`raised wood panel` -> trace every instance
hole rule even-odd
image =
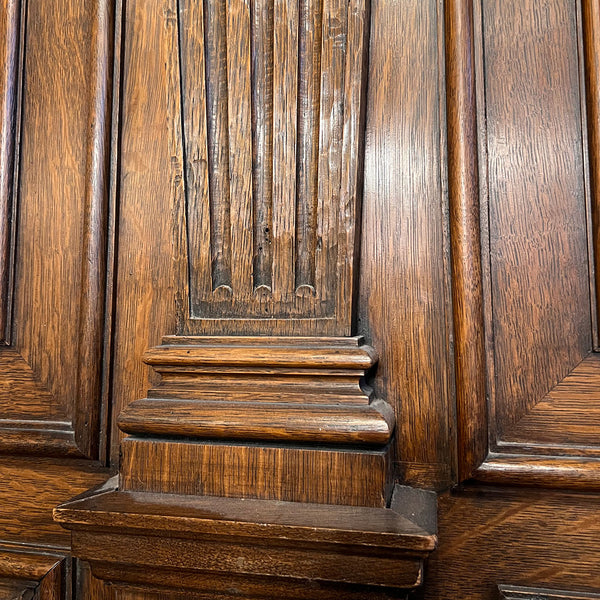
[[[588,147],[587,104],[593,103],[593,96],[585,96],[584,72],[596,72],[589,37],[595,35],[589,3],[572,0],[554,0],[547,2],[454,2],[447,5],[447,48],[452,258],[461,479],[476,473],[484,479],[527,483],[526,463],[538,483],[599,487],[594,457],[600,457],[595,424],[600,405],[597,392],[600,381],[600,363],[593,351],[597,340],[595,299],[592,205],[587,181],[596,147]]]
[[[13,33],[6,37],[6,51],[2,138],[2,224],[1,240],[0,279],[5,308],[10,305],[13,318],[1,317],[11,334],[3,337],[11,344],[0,350],[0,447],[6,451],[95,456],[99,447],[100,387],[105,271],[103,258],[106,239],[105,223],[108,144],[107,136],[112,34],[111,3],[76,4],[62,0],[35,2],[20,3],[10,2],[4,6],[3,20],[12,19]],[[12,187],[18,184],[18,212],[11,203]],[[12,266],[13,257],[16,265],[14,272],[14,298],[10,295]],[[20,165],[18,181],[12,174],[13,162]],[[23,72],[23,93],[19,86],[21,57]],[[49,62],[57,68],[48,69]]]
[[[486,234],[489,239],[490,317],[494,338],[493,354],[488,359],[493,365],[493,416],[500,436],[580,363],[591,349],[590,298],[582,118],[578,53],[580,32],[577,1],[563,0],[544,3],[482,2],[482,60],[485,64],[481,93],[485,100],[486,138],[482,142],[486,147],[487,195],[482,197],[490,227]]]
[[[461,492],[443,494],[439,499],[439,548],[430,558],[423,594],[424,600],[455,600],[460,597],[475,600],[498,600],[498,586],[507,583],[517,586],[576,591],[583,594],[586,590],[597,594],[600,587],[600,572],[597,567],[600,560],[600,553],[597,541],[600,534],[600,521],[598,517],[598,496],[590,493],[571,493],[543,490],[500,489],[489,486],[478,486]]]

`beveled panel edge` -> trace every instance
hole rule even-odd
[[[451,261],[455,350],[458,453],[458,480],[468,479],[485,456],[487,445],[486,361],[484,339],[483,279],[480,233],[479,172],[477,149],[477,111],[474,62],[473,0],[449,0],[445,5],[445,26],[447,90],[448,168],[450,217]]]
[[[81,291],[79,311],[79,325],[77,375],[77,397],[73,414],[73,423],[76,443],[84,455],[93,459],[98,457],[100,443],[101,409],[102,396],[101,391],[104,345],[106,304],[108,215],[111,157],[111,131],[115,18],[114,0],[100,0],[94,4],[94,18],[92,24],[91,80],[90,84],[88,137],[86,141],[86,169],[84,226],[81,253]]]
[[[578,489],[598,489],[600,478],[600,460],[571,453],[568,444],[561,448],[561,456],[524,453],[528,441],[535,445],[535,440],[524,440],[513,454],[502,452],[502,438],[498,438],[498,453],[493,449],[496,443],[488,437],[496,434],[488,419],[485,342],[483,336],[486,326],[484,313],[482,255],[480,237],[479,169],[477,151],[478,112],[476,94],[475,69],[465,67],[474,63],[474,0],[449,0],[445,5],[447,90],[446,94],[448,137],[450,222],[455,355],[459,481],[474,478],[481,481],[517,485],[531,485],[533,476],[535,483],[547,487],[561,486]],[[600,18],[589,0],[584,0],[583,24],[586,37],[595,33]],[[585,49],[586,75],[592,81],[599,79],[598,64],[586,64],[596,59],[597,50],[591,46],[588,38]],[[594,182],[597,178],[593,143],[600,135],[594,128],[600,109],[594,106],[590,126],[591,173]],[[588,105],[597,101],[597,94],[586,98]],[[596,253],[600,237],[595,233]]]
[[[40,455],[52,457],[66,456],[76,458],[86,457],[76,442],[76,434],[70,422],[37,421],[31,420],[24,421],[16,420],[0,420],[0,453],[16,453],[28,455]]]

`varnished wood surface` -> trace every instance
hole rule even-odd
[[[38,582],[14,579],[13,580],[7,579],[0,579],[0,597],[6,600],[35,600],[35,590]]]
[[[4,106],[3,147],[3,254],[1,272],[5,309],[7,305],[9,275],[14,271],[14,297],[10,302],[12,313],[9,346],[0,353],[0,409],[3,419],[0,429],[0,446],[6,451],[95,456],[101,442],[98,429],[100,406],[99,382],[103,303],[104,273],[102,255],[105,234],[100,217],[86,218],[93,213],[101,216],[106,209],[102,191],[106,181],[106,167],[90,148],[105,144],[102,130],[88,131],[90,102],[106,105],[107,66],[111,60],[107,50],[111,27],[107,1],[99,1],[96,7],[59,0],[45,3],[9,3],[3,15],[11,19],[12,34],[3,41],[7,44],[6,75],[13,78],[3,89],[10,96]],[[18,181],[12,179],[10,152],[17,156],[20,165]],[[13,219],[9,186],[17,185],[18,206]],[[19,94],[19,61],[23,61],[23,94]],[[90,119],[101,129],[106,119],[99,113]],[[95,69],[94,51],[106,68]],[[93,29],[97,34],[92,44],[88,43]],[[89,163],[96,161],[99,175]],[[7,235],[15,242],[13,253]],[[74,27],[65,29],[65,22]]]
[[[478,150],[476,140],[477,122],[474,62],[473,0],[453,0],[445,4],[446,41],[448,166],[449,214],[452,256],[453,322],[456,339],[455,354],[458,442],[458,471],[460,480],[468,477],[485,456],[486,441],[484,431],[487,414],[484,398],[486,389],[484,374],[485,370],[483,312],[482,266],[480,230]]]
[[[228,579],[214,577],[206,582],[205,592],[179,591],[164,588],[148,588],[132,585],[115,585],[110,588],[114,595],[108,596],[106,600],[268,600],[283,598],[287,600],[364,600],[366,594],[374,600],[405,600],[409,597],[405,591],[395,591],[368,590],[360,586],[334,586],[315,581],[307,585],[302,584],[295,581],[291,586],[289,582],[277,584],[269,583],[260,578],[236,578],[230,575]],[[180,583],[184,584],[187,578],[184,574]],[[104,596],[98,598],[104,600]]]
[[[599,496],[592,494],[565,494],[531,490],[522,491],[479,488],[464,493],[446,494],[439,498],[439,547],[429,560],[427,580],[424,590],[424,598],[435,600],[455,600],[466,596],[474,600],[497,600],[499,584],[578,591],[598,591],[600,587],[600,572],[597,567],[600,560],[600,554],[597,541],[600,534],[600,521],[598,517]]]
[[[450,289],[445,283],[445,161],[441,139],[443,135],[443,37],[443,16],[441,4],[434,0],[410,0],[401,2],[374,0],[371,4],[371,35],[365,157],[365,183],[363,211],[358,329],[377,350],[380,358],[377,374],[373,382],[377,395],[393,405],[397,417],[396,454],[396,471],[403,481],[426,487],[442,487],[450,481],[454,469],[450,358],[445,342],[450,318]]]
[[[390,440],[394,426],[393,409],[381,400],[371,399],[370,391],[363,383],[365,373],[376,364],[376,352],[360,338],[329,338],[233,337],[165,337],[165,344],[149,351],[144,359],[162,375],[161,384],[149,392],[150,397],[130,403],[119,417],[119,426],[125,432],[137,435],[250,440],[282,441],[294,444],[315,443],[337,445],[385,445]]]
[[[0,254],[0,332],[6,344],[10,339],[11,329],[10,316],[12,309],[12,290],[14,262],[15,181],[18,175],[18,151],[20,131],[20,106],[22,77],[23,13],[23,3],[19,0],[13,0],[4,4],[0,13],[0,29],[2,37],[1,52],[3,68],[0,78],[2,85],[2,95],[0,101]]]
[[[590,296],[590,209],[587,176],[594,171],[594,91],[585,96],[584,72],[590,81],[594,71],[594,16],[586,3],[582,14],[575,1],[555,0],[547,3],[525,2],[461,2],[447,4],[446,17],[463,19],[446,32],[449,62],[448,96],[451,208],[454,203],[482,217],[467,225],[460,212],[450,212],[451,234],[465,226],[469,236],[480,226],[481,243],[473,247],[484,254],[479,275],[470,258],[472,280],[464,281],[453,271],[454,311],[457,340],[457,408],[461,478],[477,472],[486,480],[500,481],[504,470],[505,482],[542,482],[547,473],[545,485],[596,486],[596,463],[583,457],[596,456],[597,389],[600,378],[595,354],[589,354],[596,339],[595,299]],[[458,183],[470,177],[470,188],[452,187],[452,147],[463,155],[464,170],[456,173]],[[469,243],[453,234],[453,265],[458,254],[469,255]],[[461,349],[462,326],[474,330],[464,338],[474,354]],[[485,351],[480,343],[476,353],[474,343],[483,331],[486,339]],[[458,78],[466,78],[462,87],[452,84],[453,67]],[[483,315],[474,292],[484,291]],[[585,106],[590,110],[588,154]],[[451,61],[462,56],[473,68]],[[470,112],[459,115],[462,106],[468,105]],[[476,369],[472,376],[460,365]],[[488,373],[485,385],[480,381],[484,370]],[[471,122],[469,133],[459,133]],[[463,313],[466,305],[472,313],[467,317]],[[478,165],[476,153],[486,162]],[[472,56],[461,55],[471,47]]]
[[[106,470],[82,461],[74,461],[44,458],[24,458],[0,456],[0,473],[3,483],[0,487],[0,541],[64,548],[69,548],[69,535],[52,520],[52,511],[55,506],[103,482],[108,476]]]
[[[327,544],[372,546],[394,548],[400,552],[428,552],[435,548],[436,540],[433,532],[428,532],[393,509],[343,506],[203,496],[166,495],[116,491],[76,500],[54,510],[57,521],[73,529],[110,527],[150,531],[164,531],[166,535],[193,537],[208,535],[242,538],[278,540],[291,543],[310,542]]]
[[[371,586],[403,590],[419,585],[422,575],[422,560],[436,545],[435,534],[427,531],[393,510],[262,501],[125,492],[117,491],[100,494],[65,504],[54,511],[56,518],[73,532],[74,552],[91,563],[95,575],[110,581],[125,582],[136,572],[139,584],[154,583],[157,572],[164,572],[164,584],[178,588],[193,584],[199,592],[203,590],[208,574],[214,574],[219,578],[224,571],[239,575],[270,577],[272,585],[281,585],[283,578],[304,585],[313,580],[335,584],[352,584],[362,586],[367,594]],[[148,567],[147,576],[140,576],[140,567]],[[180,579],[181,570],[188,573]]]
[[[59,600],[67,594],[65,583],[69,576],[69,570],[68,559],[65,554],[54,553],[47,549],[35,549],[21,545],[12,547],[0,544],[0,593],[5,594],[0,597],[12,600]]]
[[[262,445],[222,441],[200,443],[196,442],[156,440],[131,437],[122,442],[121,483],[123,490],[229,497],[241,497],[303,502],[380,507],[387,505],[390,491],[390,460],[386,449],[360,450],[329,449],[325,447],[290,447],[267,444]]]
[[[589,0],[582,0],[581,6],[582,14],[583,34],[584,66],[586,89],[586,117],[589,149],[588,153],[589,167],[589,187],[592,223],[592,234],[589,238],[589,243],[596,265],[600,256],[600,108],[600,96],[599,92],[600,74],[600,9],[597,3]],[[598,297],[600,289],[600,274],[594,265],[591,270],[592,284],[592,289],[595,293],[595,322],[593,333],[594,346],[598,351]]]

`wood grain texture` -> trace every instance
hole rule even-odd
[[[505,467],[505,481],[528,483],[528,475],[547,485],[596,486],[595,464],[585,457],[598,456],[595,437],[596,392],[600,374],[596,355],[590,352],[596,338],[589,278],[588,201],[586,194],[586,140],[582,75],[594,67],[588,38],[585,65],[580,60],[580,47],[591,33],[593,15],[585,8],[582,22],[577,2],[559,0],[546,3],[478,2],[457,4],[466,20],[475,24],[456,48],[473,47],[473,68],[459,67],[458,72],[476,87],[449,96],[449,103],[470,105],[471,134],[460,141],[473,156],[464,165],[474,184],[459,194],[481,217],[481,247],[485,258],[470,284],[453,275],[455,325],[466,301],[475,310],[465,322],[477,335],[467,335],[469,345],[485,333],[485,353],[481,344],[466,362],[476,368],[477,379],[462,373],[459,358],[456,362],[460,460],[464,465],[462,479],[475,472],[486,480],[500,481]],[[459,251],[470,252],[468,243],[454,235],[453,242]],[[451,232],[463,224],[460,215],[451,213]],[[469,299],[475,288],[480,297],[483,289],[483,306]],[[470,235],[477,230],[477,222],[466,226]],[[477,165],[477,150],[486,163]],[[449,107],[449,148],[452,137]],[[489,395],[489,419],[484,417]],[[465,114],[456,121],[465,124]],[[485,386],[480,380],[486,370]],[[518,43],[511,42],[517,31]]]
[[[598,592],[600,585],[598,538],[600,523],[597,517],[598,499],[596,495],[526,490],[521,491],[478,487],[462,493],[446,494],[439,499],[439,548],[430,559],[423,597],[427,599],[450,600],[467,596],[474,600],[498,600],[498,584],[508,583],[519,586]]]
[[[500,435],[577,365],[591,349],[589,283],[580,102],[577,7],[575,2],[558,0],[546,4],[526,3],[484,2],[482,10],[486,97],[491,291],[493,302],[495,417]],[[515,44],[509,38],[514,35],[519,41]]]
[[[365,374],[376,362],[376,352],[359,338],[232,337],[172,337],[165,338],[165,344],[149,351],[145,358],[162,376],[161,384],[149,391],[148,397],[130,403],[119,416],[119,428],[133,436],[145,436],[147,441],[130,438],[123,441],[121,469],[124,489],[250,497],[380,506],[385,504],[389,480],[387,449],[394,427],[394,416],[392,408],[381,400],[371,398],[371,390],[363,385]]]
[[[16,203],[15,198],[15,183],[18,179],[18,154],[20,131],[20,109],[22,74],[24,20],[23,15],[23,3],[19,0],[14,0],[4,4],[0,12],[0,30],[2,34],[2,45],[0,49],[3,67],[0,77],[2,93],[0,100],[0,282],[0,335],[4,343],[9,343],[11,333],[12,291],[14,264],[14,232]]]
[[[448,156],[448,180],[450,200],[450,232],[452,243],[452,269],[455,348],[455,369],[457,380],[457,411],[459,479],[466,479],[484,458],[486,445],[485,422],[487,417],[484,399],[486,393],[483,316],[482,261],[481,255],[477,134],[477,121],[474,65],[473,0],[453,0],[445,4],[446,42]]]
[[[134,0],[124,4],[122,39],[123,49],[122,56],[120,134],[119,206],[115,226],[120,238],[115,259],[117,265],[114,298],[116,308],[113,329],[113,349],[114,359],[112,384],[111,455],[113,463],[117,460],[119,442],[122,436],[116,425],[116,419],[125,405],[134,399],[143,397],[158,379],[142,361],[146,350],[159,344],[163,335],[176,332],[176,316],[173,309],[173,299],[175,292],[175,266],[173,262],[172,224],[166,216],[173,213],[171,178],[181,179],[182,162],[170,161],[169,116],[166,93],[144,94],[144,102],[138,101],[143,90],[165,90],[167,73],[165,68],[176,45],[176,3],[171,1],[157,2],[150,11],[146,2]]]
[[[96,0],[91,18],[92,47],[89,66],[90,86],[90,98],[88,102],[88,125],[86,145],[85,203],[83,217],[83,236],[81,252],[81,294],[79,315],[77,402],[73,417],[76,442],[86,456],[98,457],[100,442],[99,435],[101,404],[100,388],[101,389],[105,304],[109,177],[110,171],[111,109],[114,22],[113,1]]]
[[[156,587],[152,589],[133,585],[114,585],[115,600],[235,600],[243,599],[270,600],[274,598],[286,598],[286,600],[364,600],[366,592],[374,600],[405,600],[408,596],[406,592],[373,590],[368,590],[360,586],[334,586],[326,583],[314,581],[306,585],[296,582],[291,586],[287,582],[276,584],[255,578],[223,578],[213,577],[203,586],[206,591],[193,593],[190,589],[184,592],[166,588],[159,592]],[[182,579],[189,579],[184,575]]]
[[[142,438],[128,437],[121,444],[121,485],[124,490],[228,497],[270,499],[287,501],[379,507],[386,507],[390,492],[390,461],[385,450],[349,450],[322,448],[256,445],[246,444],[149,440]]]
[[[148,397],[129,404],[119,417],[119,427],[129,434],[174,437],[280,441],[299,444],[310,443],[354,445],[385,445],[390,440],[394,426],[394,415],[391,407],[381,400],[371,399],[371,392],[363,384],[365,373],[377,362],[374,349],[364,344],[361,338],[236,337],[165,337],[165,344],[149,351],[144,359],[162,375],[161,385],[150,391]]]
[[[444,280],[444,199],[441,179],[444,169],[440,149],[441,124],[439,79],[443,48],[439,35],[443,25],[441,6],[435,1],[413,0],[399,3],[378,0],[371,3],[372,18],[365,154],[365,187],[363,207],[358,331],[377,349],[380,359],[373,385],[378,396],[386,399],[395,409],[397,420],[396,453],[396,471],[403,481],[426,487],[444,487],[451,479],[455,461],[453,454],[451,383],[449,377],[449,355],[444,343],[447,333],[449,293]]]
[[[598,300],[600,289],[600,274],[595,266],[600,258],[600,108],[600,94],[598,90],[600,83],[600,11],[597,3],[589,0],[582,0],[581,5],[582,16],[585,84],[586,116],[589,149],[588,153],[589,167],[589,188],[592,222],[592,234],[590,238],[591,248],[594,259],[592,266],[593,291],[595,292],[596,324],[596,329],[594,337],[595,350],[598,350],[598,313],[599,307]]]
[[[209,574],[221,575],[224,570],[235,576],[244,575],[266,577],[276,584],[291,578],[301,584],[314,580],[329,583],[368,586],[407,589],[420,583],[423,558],[435,547],[436,537],[393,510],[215,498],[131,493],[116,491],[69,503],[56,509],[55,517],[73,532],[74,550],[91,564],[96,575],[118,581],[127,581],[127,567],[145,567],[154,573],[138,579],[137,584],[153,583],[157,571],[164,574],[163,584],[188,587],[195,580],[199,590]],[[187,579],[176,579],[182,571],[187,573]]]
[[[24,74],[23,95],[18,94],[18,81],[3,90],[13,96],[15,118],[20,121],[18,156],[22,168],[18,180],[19,210],[13,226],[8,211],[1,220],[9,229],[14,226],[16,264],[10,345],[0,353],[0,375],[2,379],[0,445],[6,450],[35,453],[96,456],[99,444],[98,417],[100,410],[100,361],[102,337],[104,270],[102,257],[105,232],[101,222],[105,206],[103,191],[107,179],[105,115],[97,110],[108,102],[108,66],[112,60],[107,51],[111,34],[110,2],[99,0],[94,7],[60,0],[48,3],[24,3],[23,15],[13,14],[18,55],[22,55]],[[6,68],[15,70],[15,57],[7,56]],[[2,165],[3,176],[9,177],[8,163]],[[4,194],[2,201],[10,212],[9,198]],[[16,120],[12,132],[3,127],[3,135],[15,134]],[[65,30],[65,23],[73,23],[73,31]],[[48,70],[48,61],[58,66]]]
[[[0,541],[53,548],[69,549],[69,536],[52,519],[52,510],[58,504],[97,485],[107,478],[107,471],[84,461],[75,461],[39,457],[23,458],[2,456],[0,460],[0,475],[4,483],[0,488]]]
[[[10,600],[60,600],[67,593],[65,584],[68,567],[66,555],[49,551],[0,546],[0,597]]]
[[[169,119],[175,124],[181,111],[182,141],[175,140],[174,150],[184,154],[185,231],[180,232],[179,239],[185,238],[180,262],[187,278],[180,282],[181,292],[189,296],[183,318],[185,333],[268,333],[278,319],[278,330],[350,334],[356,221],[359,209],[364,82],[368,9],[362,0],[347,5],[336,0],[307,0],[299,4],[280,0],[271,5],[238,1],[226,7],[210,0],[199,6],[182,3],[177,14],[178,35],[172,37],[169,79],[178,67],[182,99],[174,98]],[[266,65],[267,56],[286,57]],[[285,325],[287,320],[300,320],[301,324]]]

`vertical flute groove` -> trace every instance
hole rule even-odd
[[[252,0],[251,6],[252,120],[253,221],[254,250],[253,273],[254,290],[263,287],[271,290],[272,280],[272,255],[271,238],[272,220],[273,146],[273,51],[274,42],[273,0]]]
[[[322,20],[322,6],[320,0],[299,0],[298,83],[297,142],[296,161],[297,165],[295,255],[296,262],[295,275],[296,290],[302,286],[315,287],[315,269],[318,191],[318,168],[320,104]]]
[[[212,281],[213,291],[222,286],[231,287],[231,254],[229,150],[228,123],[227,44],[226,2],[205,0],[204,7],[205,87],[206,91],[207,113],[208,170],[209,178],[211,258]]]

